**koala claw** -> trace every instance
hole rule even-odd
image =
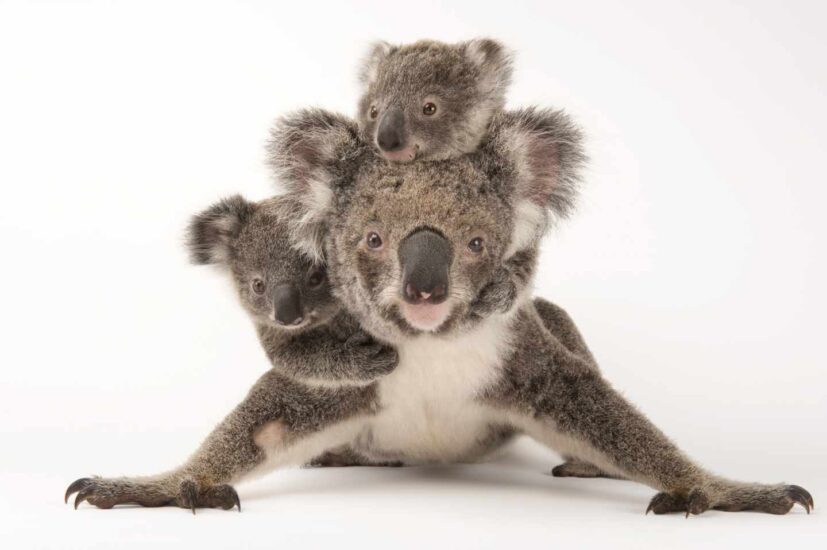
[[[814,510],[814,499],[808,491],[797,485],[789,485],[786,489],[787,495],[790,499],[804,507],[807,513],[810,514],[812,508]]]
[[[92,482],[92,478],[80,478],[70,484],[65,493],[64,499],[64,503],[68,503],[68,500],[71,495],[83,489],[87,486]],[[74,507],[77,508],[77,502]]]
[[[776,514],[786,514],[797,504],[801,505],[809,515],[814,506],[814,499],[808,491],[797,485],[757,486],[714,487],[705,489],[694,489],[686,496],[663,492],[656,494],[649,503],[646,513],[664,514],[684,511],[686,518],[690,515],[698,515],[709,509],[728,511],[755,511]]]
[[[194,514],[196,508],[220,508],[227,510],[237,507],[241,511],[240,500],[236,491],[232,486],[224,484],[200,488],[194,480],[184,479],[177,488],[170,490],[170,485],[164,482],[123,479],[81,478],[70,484],[65,493],[64,500],[67,504],[71,494],[77,493],[74,503],[75,510],[84,501],[102,509],[108,509],[119,504],[136,504],[147,507],[174,506],[191,509]]]

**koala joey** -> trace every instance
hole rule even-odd
[[[478,39],[449,45],[434,41],[422,41],[400,46],[378,41],[371,47],[361,67],[360,78],[363,89],[358,108],[358,122],[364,140],[375,145],[383,157],[393,162],[409,162],[415,160],[440,160],[455,157],[476,150],[487,131],[493,116],[503,110],[506,90],[510,83],[512,70],[511,54],[497,41],[489,39]]]
[[[225,269],[231,277],[243,307],[254,322],[261,342],[273,367],[299,379],[343,382],[366,383],[391,371],[397,363],[397,354],[393,348],[379,343],[364,332],[333,296],[324,265],[309,259],[291,246],[287,223],[293,206],[287,198],[277,197],[253,203],[238,195],[220,201],[192,218],[188,231],[187,242],[192,261],[197,264],[213,264]]]

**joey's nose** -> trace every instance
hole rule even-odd
[[[449,287],[449,273],[453,255],[451,244],[447,239],[435,231],[427,228],[423,228],[416,231],[407,237],[400,243],[398,254],[403,273],[403,299],[407,302],[413,304],[439,304],[447,299]]]
[[[300,324],[303,320],[303,310],[300,291],[291,285],[279,285],[273,291],[273,300],[276,322],[285,326],[292,326]]]
[[[377,132],[377,144],[382,151],[389,152],[395,151],[401,149],[405,146],[405,119],[402,110],[398,108],[392,107],[385,112],[380,121]]]

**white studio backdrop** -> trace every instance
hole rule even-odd
[[[268,366],[249,323],[222,276],[188,264],[181,240],[189,216],[224,195],[240,192],[256,200],[274,192],[262,150],[274,117],[310,104],[355,114],[357,65],[370,40],[499,38],[518,53],[509,107],[537,104],[564,108],[585,127],[591,160],[576,216],[552,230],[545,243],[535,292],[565,307],[578,323],[608,378],[695,458],[719,473],[748,480],[793,482],[810,489],[818,503],[827,498],[827,389],[823,345],[827,304],[825,246],[827,111],[826,6],[818,2],[356,2],[0,2],[0,178],[5,203],[0,212],[2,334],[0,392],[0,538],[14,547],[87,547],[189,541],[193,546],[370,545],[479,547],[545,541],[580,543],[606,535],[614,545],[638,546],[643,537],[677,544],[703,541],[793,544],[790,537],[827,536],[819,506],[814,517],[711,513],[686,523],[641,515],[653,491],[625,482],[554,479],[541,475],[559,460],[552,454],[524,443],[493,464],[444,469],[295,471],[241,486],[242,519],[208,510],[195,523],[180,510],[72,510],[60,500],[66,484],[80,476],[154,473],[182,460]]]

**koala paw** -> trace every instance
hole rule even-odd
[[[393,370],[398,363],[398,353],[394,348],[381,343],[377,341],[368,335],[364,335],[360,333],[348,340],[347,345],[352,356],[357,369],[361,372],[364,372],[370,376],[378,376],[387,374]]]
[[[510,271],[505,268],[501,268],[496,275],[494,280],[483,288],[477,298],[472,304],[470,308],[470,313],[475,316],[482,317],[495,313],[506,313],[514,304],[517,297],[517,288],[510,275]]]
[[[67,488],[64,498],[66,503],[72,494],[77,493],[74,503],[75,510],[84,501],[102,509],[108,509],[120,504],[135,504],[146,507],[175,506],[190,509],[195,513],[195,508],[221,508],[227,510],[237,506],[241,511],[239,498],[234,488],[229,485],[216,485],[200,488],[194,480],[185,479],[176,485],[172,480],[148,480],[123,478],[113,479],[95,477],[78,479]]]
[[[809,513],[814,506],[814,501],[809,492],[797,485],[787,485],[735,484],[728,486],[716,483],[703,488],[695,488],[685,495],[663,492],[656,494],[650,502],[645,513],[651,511],[657,514],[683,512],[687,516],[700,514],[709,509],[728,511],[754,511],[775,514],[786,514],[798,503]]]

